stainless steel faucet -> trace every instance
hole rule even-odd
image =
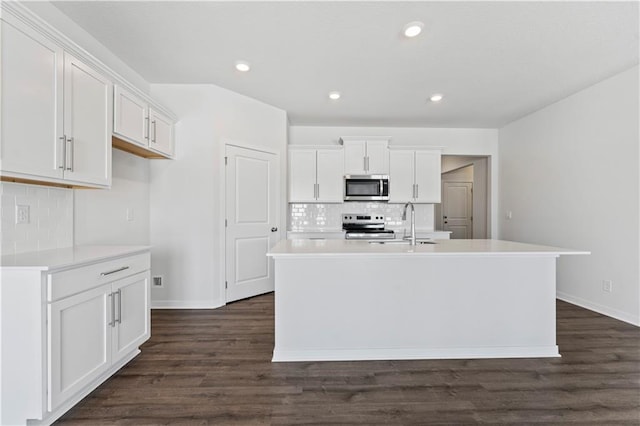
[[[406,220],[407,207],[411,205],[411,235],[409,239],[411,245],[415,246],[416,244],[415,223],[415,211],[414,206],[412,202],[407,202],[404,206],[402,218],[402,220]]]

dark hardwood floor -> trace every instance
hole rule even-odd
[[[190,424],[236,425],[363,424],[459,424],[482,423],[518,424],[542,423],[609,424],[640,424],[640,329],[563,302],[557,303],[558,341],[562,358],[461,360],[274,363],[270,362],[273,346],[273,293],[231,304],[216,310],[154,310],[152,316],[152,337],[143,347],[140,355],[60,419],[58,424]]]

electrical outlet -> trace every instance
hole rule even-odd
[[[16,224],[26,224],[30,223],[30,206],[28,205],[16,205]]]
[[[163,277],[161,276],[154,276],[152,279],[152,283],[153,287],[163,287]]]
[[[603,291],[611,293],[612,291],[612,281],[610,280],[604,280],[602,281]]]
[[[134,214],[133,209],[129,208],[127,208],[126,211],[126,220],[129,221],[133,221],[134,219]]]
[[[513,215],[512,212],[513,211],[507,211],[505,215],[505,216],[507,220],[511,220]]]

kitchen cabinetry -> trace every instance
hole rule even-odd
[[[300,149],[290,149],[289,154],[289,202],[316,202],[343,203],[343,192],[342,188],[344,169],[344,158],[342,149],[316,149],[302,148]]]
[[[171,119],[152,107],[145,101],[121,87],[116,85],[114,89],[114,116],[113,133],[117,140],[114,140],[114,147],[150,158],[159,157],[172,157],[174,153],[173,130],[173,123]]]
[[[43,35],[10,16],[5,16],[1,20],[2,42],[2,111],[1,172],[3,180],[12,179],[47,182],[72,186],[109,187],[111,179],[111,83],[107,78],[67,52]]]
[[[389,155],[390,202],[405,202],[410,201],[416,203],[440,203],[441,199],[441,154],[439,150],[391,149]]]
[[[0,361],[0,372],[3,378],[3,387],[12,391],[0,393],[0,424],[25,424],[27,419],[36,419],[51,423],[140,352],[138,347],[150,337],[150,255],[147,247],[94,246],[55,250],[44,252],[3,257],[3,283],[0,289],[0,323],[12,325],[1,329],[3,357]]]
[[[388,152],[388,139],[340,138],[344,146],[345,168],[344,173],[352,175],[366,175],[379,174],[386,175],[389,173]]]

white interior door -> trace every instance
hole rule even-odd
[[[443,182],[443,198],[442,209],[443,229],[446,231],[452,231],[451,239],[468,239],[472,238],[472,209],[473,205],[472,198],[472,190],[473,184],[469,182]]]
[[[226,150],[226,241],[226,301],[228,302],[253,296],[274,290],[273,260],[266,257],[266,253],[278,240],[278,221],[277,208],[279,201],[278,167],[279,161],[277,155],[269,153],[227,145]]]

